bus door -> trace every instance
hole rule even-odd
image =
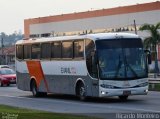
[[[86,40],[86,61],[88,72],[91,77],[90,80],[90,84],[92,95],[93,96],[98,96],[99,94],[99,85],[98,74],[97,65],[96,60],[97,62],[96,57],[95,46],[93,41],[91,40]]]

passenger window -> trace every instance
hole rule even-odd
[[[16,57],[19,59],[23,59],[23,45],[17,45],[16,48]]]
[[[50,43],[42,43],[41,46],[41,58],[44,59],[49,59],[51,56],[51,47]]]
[[[74,58],[83,58],[84,50],[84,41],[75,41],[74,44]]]
[[[61,58],[61,42],[55,42],[51,44],[51,58]]]
[[[72,41],[64,41],[66,42],[62,42],[62,58],[73,58],[73,45]]]
[[[40,59],[40,53],[41,49],[40,44],[32,44],[32,59]]]
[[[31,45],[24,45],[24,59],[30,59],[31,57]]]

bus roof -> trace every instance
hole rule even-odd
[[[20,44],[33,43],[45,42],[58,41],[72,40],[85,39],[91,39],[95,41],[95,40],[106,39],[110,39],[125,38],[139,38],[139,36],[134,34],[128,33],[99,33],[95,34],[89,34],[81,35],[65,36],[51,37],[43,38],[45,37],[38,38],[34,38],[26,40],[21,40],[17,41],[16,45],[17,44]]]

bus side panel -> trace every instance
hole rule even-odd
[[[95,92],[98,92],[100,91],[98,90],[94,92],[92,92],[92,79],[88,76],[77,76],[67,75],[63,76],[53,75],[45,75],[45,78],[48,84],[48,88],[50,93],[66,94],[75,95],[76,95],[75,89],[76,87],[77,80],[81,79],[84,83],[86,87],[87,95],[88,96],[93,96],[93,93],[97,98],[98,94],[98,93],[95,94]],[[44,86],[44,82],[42,81],[39,88],[39,91],[44,92],[46,91],[46,87]]]
[[[27,67],[25,61],[20,61],[16,60],[16,71],[17,83],[17,87],[22,90],[26,91],[30,91],[30,75],[29,75]]]
[[[70,85],[69,87],[69,81],[67,76],[63,76],[53,75],[45,75],[45,78],[47,82],[49,91],[51,93],[67,94],[70,94],[69,89]]]
[[[75,89],[76,84],[77,80],[81,79],[85,83],[87,94],[87,96],[93,96],[97,97],[99,94],[98,95],[98,90],[93,82],[93,80],[87,73],[85,61],[45,61],[41,61],[41,65],[44,76],[44,79],[41,80],[38,89],[41,92],[46,92],[64,94],[69,94],[74,95],[76,94]],[[27,65],[25,61],[21,62],[22,61],[16,61],[17,83],[17,87],[22,90],[29,91],[30,91],[30,82],[31,77],[35,77],[36,78],[35,76],[31,76],[29,73]]]
[[[29,73],[28,67],[26,61],[20,61],[16,60],[16,67],[17,81],[17,88],[25,91],[30,91],[30,88],[31,78],[35,78],[34,79],[37,80],[36,78],[37,77]],[[46,90],[46,86],[43,78],[40,82],[40,85],[36,85],[38,86],[38,91],[41,92],[48,92],[47,88]],[[37,70],[36,68],[35,70]]]
[[[76,95],[75,91],[75,87],[76,85],[77,79],[81,79],[85,83],[87,94],[87,96],[91,96],[98,97],[98,90],[96,85],[92,83],[93,78],[92,80],[88,75],[86,76],[61,76],[49,75],[45,75],[46,80],[48,85],[48,89],[49,89],[48,91],[43,79],[40,83],[40,87],[39,85],[38,90],[41,92],[46,92],[62,94],[67,94]],[[30,91],[30,75],[27,73],[21,73],[17,72],[17,85],[18,89],[20,89],[26,91]]]
[[[92,81],[90,85],[91,85],[92,91],[92,96],[95,97],[99,97],[99,80],[97,79],[91,79]]]
[[[79,79],[83,80],[86,86],[87,90],[87,94],[88,96],[92,96],[93,94],[91,88],[92,90],[92,81],[91,77],[89,77],[87,73],[86,64],[85,60],[75,61],[56,61],[52,60],[54,61],[41,61],[41,65],[44,73],[45,79],[47,81],[49,89],[49,92],[54,93],[68,94],[72,94],[75,95],[75,88],[77,80]],[[97,96],[99,95],[97,94],[96,94]],[[97,91],[98,93],[98,90]]]
[[[26,73],[24,73],[16,72],[17,78],[17,88],[25,91],[30,91],[30,75]]]

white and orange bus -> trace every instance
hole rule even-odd
[[[131,95],[143,95],[147,94],[148,90],[148,81],[147,77],[148,75],[147,71],[148,65],[146,55],[143,48],[142,41],[140,37],[134,34],[122,33],[99,33],[97,34],[92,34],[69,36],[52,37],[44,38],[38,38],[25,40],[21,40],[16,43],[16,63],[17,85],[18,88],[25,91],[32,91],[34,96],[38,96],[42,94],[53,93],[75,95],[79,96],[82,101],[88,96],[95,97],[100,97],[119,96],[120,99],[127,99]]]

